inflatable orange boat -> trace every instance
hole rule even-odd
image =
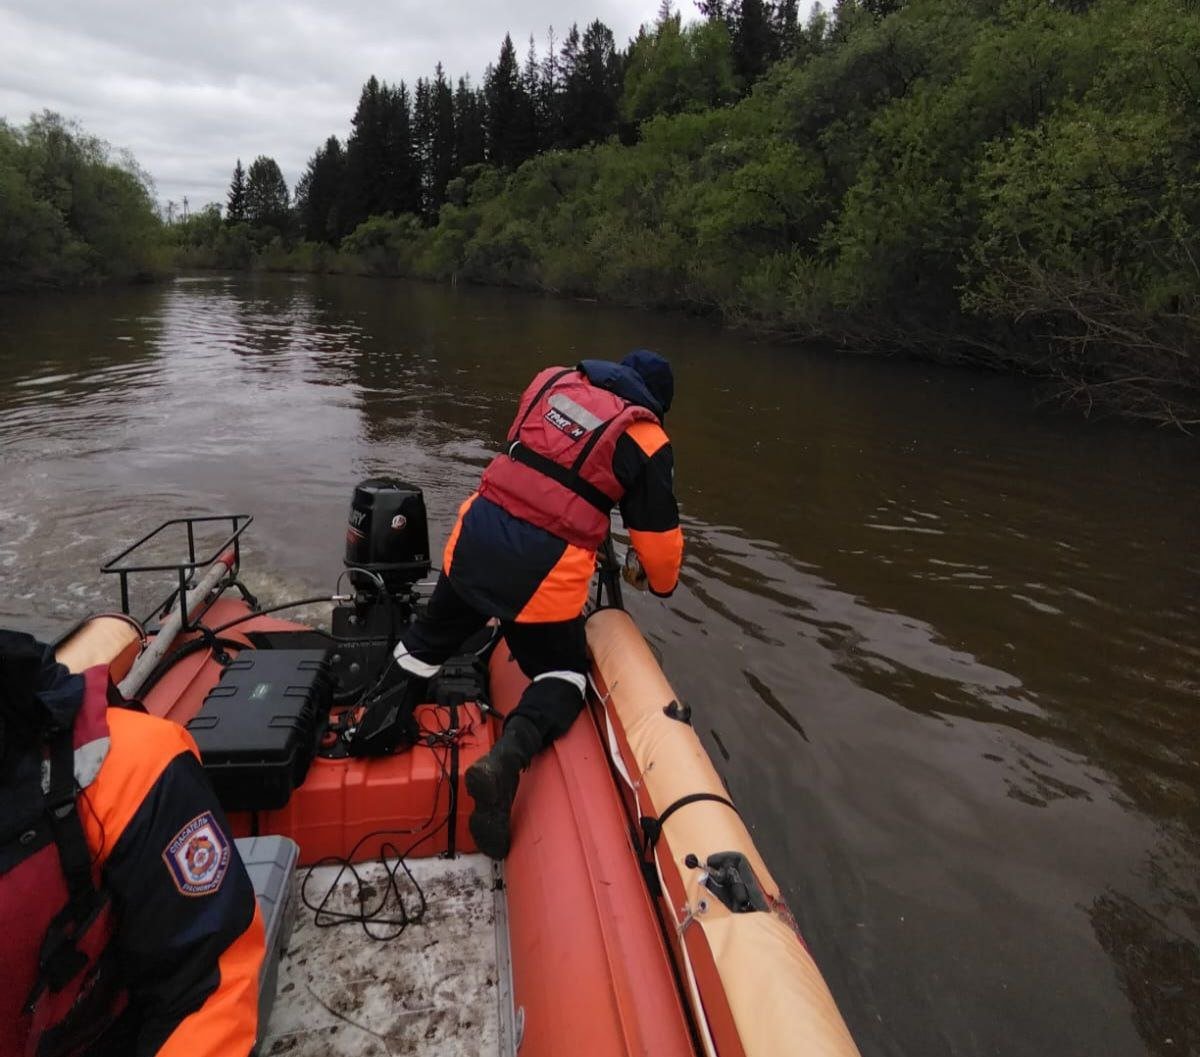
[[[568,734],[538,756],[518,789],[511,856],[500,866],[475,852],[466,822],[471,806],[462,775],[490,747],[527,682],[500,640],[467,644],[431,684],[429,702],[417,708],[418,739],[384,756],[351,756],[339,735],[371,692],[399,627],[419,609],[428,548],[420,490],[398,482],[373,481],[364,517],[361,487],[352,508],[345,593],[332,595],[331,631],[278,617],[287,606],[261,607],[240,580],[240,538],[251,519],[241,515],[168,521],[104,567],[120,578],[123,613],[88,619],[58,645],[59,659],[77,672],[103,663],[129,698],[190,729],[249,863],[267,837],[282,837],[301,867],[293,887],[288,856],[278,857],[272,900],[288,910],[272,930],[273,959],[263,978],[260,1054],[489,1054],[546,1057],[853,1055],[858,1051],[778,889],[690,723],[690,708],[679,701],[621,600],[610,548],[586,630],[593,665],[587,707]],[[129,615],[139,581],[167,575],[175,588],[144,622]],[[178,560],[152,563],[142,556],[175,540]],[[198,555],[215,530],[211,555]]]

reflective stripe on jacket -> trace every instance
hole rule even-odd
[[[610,511],[624,493],[612,467],[614,447],[627,428],[640,421],[658,422],[656,414],[592,384],[579,368],[552,367],[539,373],[523,395],[516,419],[508,435],[508,450],[495,458],[484,472],[478,494],[516,517],[545,530],[579,548],[595,552],[608,533]]]

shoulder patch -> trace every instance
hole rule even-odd
[[[217,824],[211,812],[206,811],[193,819],[182,828],[165,849],[162,856],[177,889],[182,895],[193,897],[208,895],[219,889],[229,868],[231,850],[229,841]]]
[[[645,420],[639,420],[629,425],[625,431],[627,436],[636,443],[646,457],[651,458],[660,450],[669,443],[669,439],[664,429],[659,423]]]

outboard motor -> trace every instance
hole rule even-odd
[[[362,482],[355,489],[350,510],[344,562],[356,587],[363,589],[374,582],[372,577],[354,576],[353,570],[367,570],[381,577],[389,594],[395,596],[406,595],[415,583],[430,574],[430,565],[427,517],[422,490],[416,486],[388,478],[373,478]]]
[[[370,689],[398,636],[410,621],[419,599],[414,586],[430,573],[429,537],[423,493],[419,487],[389,478],[371,478],[360,483],[354,490],[348,521],[344,562],[354,591],[353,602],[335,608],[332,615],[332,633],[343,642],[334,663],[343,696]]]

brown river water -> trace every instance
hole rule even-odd
[[[636,599],[634,607],[784,890],[866,1057],[1200,1055],[1200,441],[1082,420],[1038,408],[1028,385],[988,375],[759,344],[696,321],[494,291],[364,280],[206,277],[130,291],[0,301],[0,623],[51,635],[87,610],[113,605],[116,589],[96,572],[102,559],[163,518],[199,511],[254,513],[244,578],[272,602],[330,589],[338,571],[350,487],[368,473],[391,472],[423,485],[440,546],[456,508],[507,428],[518,393],[537,368],[651,346],[675,361],[679,395],[670,419],[688,548],[682,587],[671,600]]]

